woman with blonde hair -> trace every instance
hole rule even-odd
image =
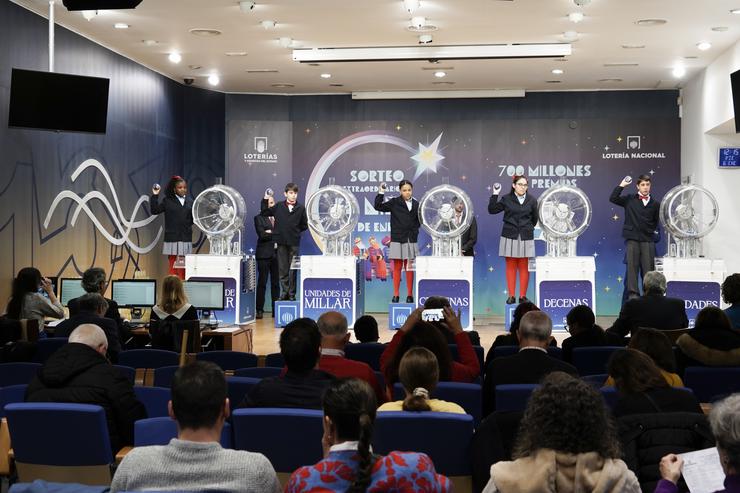
[[[170,275],[164,278],[160,293],[159,304],[155,305],[152,309],[150,320],[154,321],[159,320],[175,321],[180,320],[198,320],[196,309],[189,303],[185,293],[183,281],[177,276]]]

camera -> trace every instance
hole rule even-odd
[[[438,322],[444,320],[444,314],[443,309],[439,308],[440,309],[426,309],[422,311],[421,316],[421,320],[428,322]]]
[[[240,1],[239,4],[240,9],[244,12],[247,12],[254,9],[255,5],[255,1]]]
[[[192,77],[185,77],[183,80],[183,82],[187,85],[191,85],[194,83],[195,79]]]

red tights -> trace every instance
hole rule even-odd
[[[169,255],[168,257],[169,267],[169,271],[168,271],[170,275],[175,275],[179,277],[183,280],[185,279],[185,274],[184,269],[179,268],[175,268],[174,265],[177,260],[178,256],[174,255]]]
[[[528,258],[518,258],[506,257],[506,276],[508,293],[509,297],[514,297],[516,290],[516,276],[517,270],[519,271],[520,285],[520,297],[525,297],[528,285],[529,276],[528,269]]]
[[[399,292],[401,280],[401,272],[407,268],[407,260],[392,259],[393,275],[392,274],[393,280],[394,296],[399,296]],[[413,290],[414,272],[412,271],[406,270],[406,274],[407,296],[413,296]]]

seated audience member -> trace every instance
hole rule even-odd
[[[719,402],[715,403],[709,415],[709,421],[712,433],[715,439],[721,466],[725,474],[724,488],[716,493],[740,493],[740,394],[735,394]],[[675,454],[668,454],[661,459],[660,466],[661,480],[655,489],[655,493],[679,493],[677,485],[683,465],[683,459]]]
[[[74,329],[83,324],[94,324],[101,328],[105,333],[108,343],[108,357],[115,364],[118,360],[118,356],[121,350],[122,344],[119,338],[119,334],[118,327],[114,320],[104,317],[108,308],[108,304],[102,295],[97,293],[87,293],[77,299],[77,311],[75,315],[70,318],[59,323],[55,329],[54,337],[68,337]]]
[[[595,316],[591,308],[585,305],[578,305],[570,310],[566,316],[566,321],[570,337],[566,338],[562,343],[562,357],[565,362],[572,363],[573,348],[602,346],[607,345],[606,337],[602,328],[595,323]]]
[[[320,316],[317,323],[321,336],[321,354],[319,362],[319,369],[338,377],[350,377],[359,378],[367,382],[373,389],[379,402],[385,402],[385,391],[381,387],[372,368],[366,363],[345,358],[344,349],[350,337],[347,320],[343,314],[335,311],[327,311]]]
[[[335,377],[327,372],[317,369],[320,355],[321,336],[317,324],[309,318],[299,318],[287,324],[280,335],[279,346],[287,368],[284,375],[262,379],[246,396],[240,407],[275,407],[321,409],[321,398],[323,393]]]
[[[43,334],[44,322],[44,317],[61,318],[65,317],[63,307],[57,298],[50,280],[42,276],[39,270],[33,267],[21,268],[12,284],[11,296],[6,309],[6,315],[12,320],[31,319],[37,320],[40,334]],[[47,297],[39,293],[40,288],[46,293]]]
[[[301,467],[292,474],[285,489],[285,493],[318,492],[362,492],[375,493],[386,492],[409,493],[422,491],[430,493],[442,493],[450,491],[452,487],[448,478],[436,473],[431,459],[423,453],[392,451],[386,457],[373,454],[370,448],[376,411],[376,403],[373,391],[365,382],[358,379],[340,379],[331,383],[323,398],[324,422],[324,433],[322,440],[324,459],[314,465]]]
[[[680,412],[691,412],[702,413],[700,404],[691,392],[671,387],[663,376],[660,370],[650,357],[641,352],[634,349],[623,349],[613,353],[608,364],[608,373],[613,378],[619,397],[612,411],[615,417],[636,414]]]
[[[659,369],[662,376],[671,387],[684,387],[682,379],[676,372],[676,361],[674,352],[670,341],[664,333],[655,329],[643,328],[636,332],[630,339],[628,347],[639,351],[645,354],[652,359]],[[604,385],[614,387],[614,380],[610,375]]]
[[[683,299],[665,297],[666,287],[666,280],[664,275],[656,271],[650,271],[645,274],[643,282],[644,295],[638,298],[629,299],[621,308],[619,316],[612,326],[607,331],[623,337],[630,333],[634,333],[638,328],[654,328],[660,330],[673,330],[689,327]]]
[[[735,330],[740,330],[740,273],[735,273],[728,276],[724,281],[721,287],[721,291],[724,302],[730,305],[725,311],[725,313],[730,320],[732,328]]]
[[[635,475],[620,458],[620,448],[613,423],[609,417],[599,392],[585,382],[561,372],[556,372],[545,377],[541,386],[533,392],[523,417],[513,452],[514,461],[497,462],[490,468],[490,479],[483,493],[591,492],[610,493],[637,493],[641,491]]]
[[[484,415],[488,415],[495,410],[495,386],[505,384],[537,384],[548,374],[555,371],[559,371],[578,376],[576,368],[570,364],[548,355],[547,350],[552,335],[552,323],[550,317],[542,311],[529,311],[522,318],[518,332],[520,344],[519,352],[514,355],[492,359],[486,367],[483,388],[483,397]]]
[[[376,319],[370,315],[363,315],[356,320],[353,328],[355,337],[360,343],[377,343],[379,339],[378,324]]]
[[[509,333],[497,336],[488,351],[486,355],[484,366],[487,366],[489,362],[493,359],[494,348],[498,346],[519,346],[518,331],[522,317],[527,313],[531,311],[537,311],[541,310],[533,303],[528,301],[519,304],[515,309],[511,322]]]
[[[105,358],[108,342],[105,334],[101,328],[92,324],[84,324],[76,328],[69,336],[69,342],[51,355],[28,386],[25,397],[26,402],[51,402],[101,405],[105,411],[112,450],[114,454],[122,447],[132,445],[134,421],[148,417],[145,408],[137,399],[134,393],[132,384],[120,371],[112,366]]]
[[[97,293],[104,296],[107,289],[108,283],[106,273],[104,269],[97,267],[93,267],[86,270],[82,275],[81,284],[86,293]],[[105,317],[115,321],[119,331],[124,331],[122,319],[119,312],[119,308],[116,301],[106,298],[108,307],[104,315]],[[70,317],[74,317],[80,309],[79,305],[80,297],[68,301],[67,305]],[[121,339],[124,340],[128,338],[128,331],[121,333]]]
[[[678,368],[681,372],[690,366],[740,366],[740,332],[733,330],[729,318],[719,307],[707,306],[700,311],[697,315],[694,328],[681,336],[676,341],[677,351],[676,356]]]
[[[178,369],[174,376],[171,387],[171,399],[168,405],[169,416],[177,422],[178,436],[170,440],[169,445],[137,447],[127,454],[117,469],[111,485],[111,492],[155,490],[253,492],[280,492],[280,485],[275,472],[268,459],[263,454],[237,450],[225,449],[219,444],[225,420],[230,416],[230,405],[227,395],[227,386],[223,372],[218,366],[211,362],[197,361]]]
[[[150,321],[163,320],[172,321],[183,320],[198,320],[196,308],[189,303],[184,290],[183,282],[178,276],[170,275],[164,278],[160,294],[159,303],[152,308]]]
[[[452,306],[448,298],[444,296],[430,296],[426,298],[423,306],[423,310],[434,309],[443,309],[448,308],[452,309]],[[446,339],[449,344],[456,344],[453,332],[448,328],[446,321],[442,320],[443,321],[434,321],[430,323],[438,328]],[[480,345],[480,337],[477,331],[470,330],[464,332],[468,337],[473,345]]]
[[[421,307],[412,312],[384,350],[380,359],[380,367],[385,375],[387,387],[391,390],[394,383],[398,381],[398,371],[402,357],[411,347],[420,346],[429,349],[437,358],[440,370],[440,381],[450,381],[468,383],[472,382],[480,375],[480,365],[470,340],[464,332],[457,317],[449,307],[443,310],[447,329],[453,333],[458,349],[459,361],[454,361],[448,345],[439,328],[427,322],[421,321]]]
[[[377,411],[424,411],[445,412],[465,414],[465,410],[456,403],[435,399],[430,397],[434,391],[439,380],[439,367],[436,356],[426,348],[420,347],[413,347],[404,354],[401,360],[399,370],[399,377],[406,395],[404,400],[385,403],[379,407]]]

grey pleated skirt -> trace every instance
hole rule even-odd
[[[163,248],[162,253],[165,255],[176,255],[180,256],[190,254],[192,253],[192,242],[163,242]]]
[[[389,252],[389,259],[395,259],[410,260],[414,259],[418,256],[419,252],[417,243],[407,243],[391,242]]]
[[[501,237],[499,247],[499,256],[503,257],[522,258],[530,258],[535,256],[534,240],[523,240],[519,237],[516,239]]]

